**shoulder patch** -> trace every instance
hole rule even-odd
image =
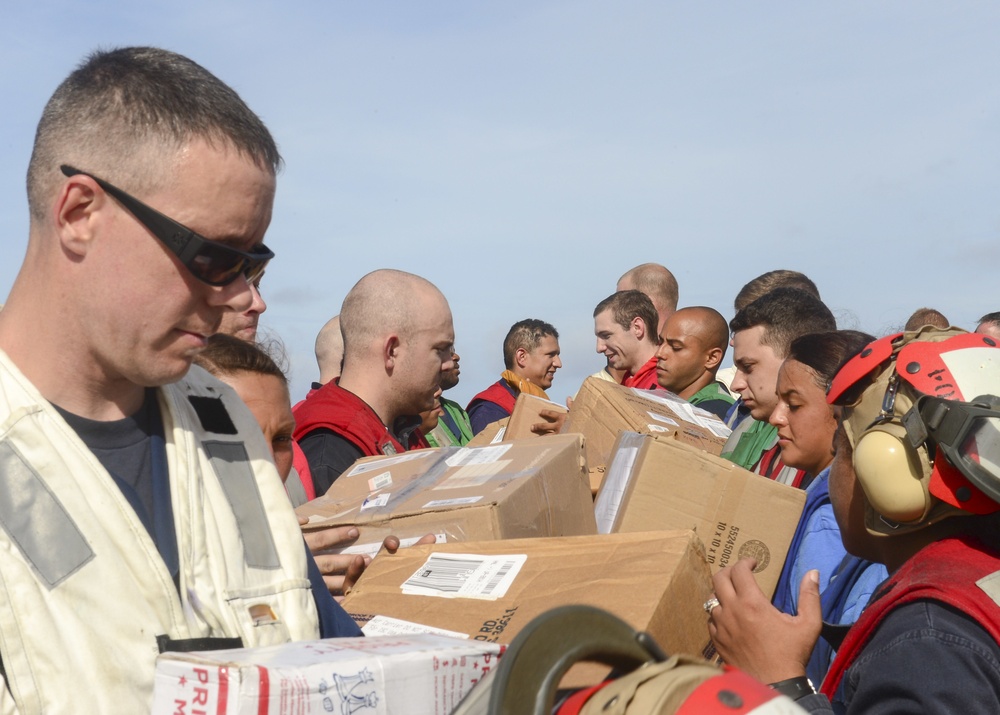
[[[204,429],[209,432],[225,435],[237,435],[237,430],[221,398],[188,395],[188,399],[195,411]]]

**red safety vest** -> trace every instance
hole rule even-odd
[[[389,431],[371,407],[360,398],[331,381],[309,396],[293,410],[296,423],[294,438],[299,442],[312,431],[322,428],[328,429],[351,441],[365,456],[376,456],[400,453],[408,450]],[[421,434],[413,448],[428,446]]]
[[[847,634],[823,683],[821,691],[832,699],[848,669],[862,651],[880,623],[895,608],[917,600],[934,600],[951,606],[973,618],[995,639],[1000,641],[1000,606],[984,591],[975,584],[978,580],[1000,570],[1000,554],[988,549],[972,536],[957,536],[932,543],[917,553],[880,587],[875,598]]]

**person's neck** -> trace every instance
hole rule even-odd
[[[12,289],[10,300],[0,312],[0,347],[17,368],[46,400],[75,415],[98,421],[118,420],[133,414],[142,406],[145,388],[119,376],[110,376],[92,356],[81,349],[82,340],[75,339],[65,317],[47,315],[43,309],[26,310],[24,306],[32,304],[30,297]]]
[[[704,372],[697,380],[675,394],[687,401],[705,387],[715,381],[715,377],[714,373]]]
[[[641,371],[646,364],[655,356],[658,347],[647,341],[640,343],[640,344],[629,368],[629,373],[634,375]]]
[[[386,428],[391,431],[392,426],[399,415],[398,411],[394,409],[391,401],[377,389],[373,389],[373,383],[362,375],[358,375],[352,372],[345,372],[340,377],[337,383],[339,387],[350,392],[367,404],[375,413]],[[383,381],[387,378],[383,376]]]

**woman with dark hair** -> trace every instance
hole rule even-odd
[[[888,576],[884,567],[849,556],[844,548],[829,496],[828,477],[834,454],[833,443],[839,415],[838,408],[828,405],[826,397],[830,382],[842,365],[873,340],[872,336],[857,331],[843,330],[806,334],[794,340],[778,374],[777,384],[778,402],[769,421],[777,428],[782,461],[787,465],[804,470],[807,497],[772,603],[790,616],[796,614],[799,584],[809,571],[818,571],[820,593],[824,595],[824,619],[832,623],[853,622],[877,585]],[[816,682],[821,680],[832,659],[833,651],[822,642],[814,652],[809,674]]]

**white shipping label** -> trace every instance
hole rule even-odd
[[[448,466],[452,467],[469,465],[493,463],[501,459],[506,452],[511,448],[510,444],[492,445],[491,446],[474,448],[463,448],[458,450],[444,461]]]
[[[730,436],[731,432],[730,428],[722,422],[716,419],[703,419],[702,422],[703,426],[712,432],[716,436],[722,438],[727,438]]]
[[[669,433],[673,430],[663,425],[655,424],[647,424],[647,428],[650,432],[663,433]]]
[[[512,460],[502,460],[490,463],[475,463],[462,466],[453,472],[449,477],[433,488],[435,490],[441,490],[479,487],[485,484],[498,475],[503,473],[509,469]]]
[[[373,508],[377,508],[384,507],[388,502],[391,494],[387,492],[376,495],[373,495],[366,498],[360,509],[362,511]]]
[[[423,566],[412,575],[401,587],[403,594],[434,596],[448,598],[469,598],[495,600],[504,596],[526,561],[527,554],[493,555],[436,553],[430,556]]]
[[[392,480],[391,473],[387,471],[368,480],[369,491],[376,492],[389,486],[393,483]]]
[[[679,423],[675,420],[669,417],[651,411],[647,412],[647,413],[651,419],[674,426],[679,426]]]
[[[463,505],[473,504],[481,500],[483,496],[470,496],[472,497],[457,498],[453,499],[435,500],[428,502],[422,506],[423,509],[427,509],[446,506]]]
[[[506,431],[506,426],[499,428],[497,433],[491,441],[490,445],[498,444],[502,442]]]
[[[394,636],[427,633],[466,639],[470,638],[468,634],[446,630],[386,616],[376,615],[361,629],[366,637],[381,636]]]
[[[437,452],[433,450],[420,450],[416,451],[403,453],[393,457],[382,458],[368,462],[357,464],[348,472],[342,476],[350,477],[376,470],[383,470],[388,467],[397,464],[418,459],[422,459],[437,456]]]

